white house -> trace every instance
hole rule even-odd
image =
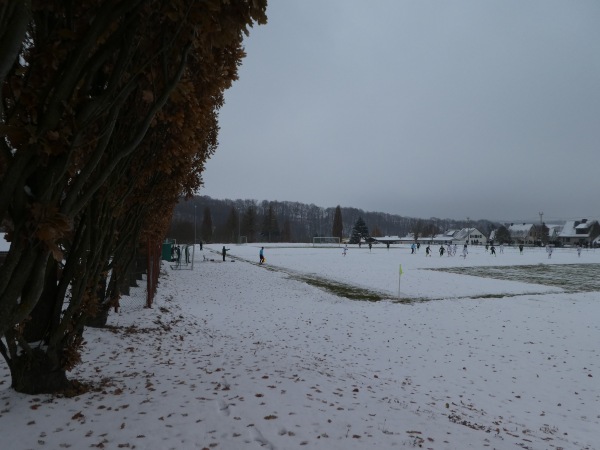
[[[451,244],[464,245],[464,243],[468,243],[470,245],[486,245],[488,241],[487,237],[482,232],[475,228],[471,227],[472,228],[465,228],[458,230],[449,230],[443,233],[438,234],[434,236],[422,236],[417,239],[417,242],[421,243],[440,244]],[[414,234],[410,233],[404,237],[400,238],[400,241],[404,243],[415,243]]]
[[[488,239],[482,232],[475,228],[464,228],[454,233],[453,238],[453,243],[460,243],[464,244],[465,242],[471,245],[485,245],[488,243]]]
[[[600,234],[600,225],[597,220],[582,219],[575,221],[567,221],[563,227],[562,231],[558,235],[558,241],[565,246],[582,244],[583,245],[590,245]]]

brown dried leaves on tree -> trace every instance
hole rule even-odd
[[[0,270],[0,334],[25,321],[45,291],[48,256],[67,264],[75,254],[88,277],[81,285],[95,286],[109,259],[117,257],[120,240],[163,239],[173,207],[181,196],[190,196],[200,185],[205,162],[217,149],[218,111],[223,104],[223,93],[237,77],[237,69],[244,55],[242,42],[251,25],[266,23],[266,0],[203,0],[129,0],[62,2],[41,0],[25,1],[0,0],[0,81],[2,85],[0,160],[0,219],[10,234],[11,248]],[[100,224],[112,232],[89,231]],[[2,345],[0,351],[8,361],[10,351]],[[71,298],[70,306],[84,303],[82,299]],[[77,269],[60,273],[81,273]]]

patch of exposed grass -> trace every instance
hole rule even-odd
[[[431,269],[451,273],[530,283],[552,286],[563,289],[568,292],[583,292],[600,291],[600,264],[562,264],[558,265],[544,264],[535,265],[501,266],[462,267]]]
[[[316,276],[300,275],[293,275],[294,278],[321,289],[338,296],[354,300],[358,300],[374,302],[384,300],[389,300],[390,297],[380,293],[370,290],[327,279],[321,278]]]

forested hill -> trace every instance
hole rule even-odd
[[[197,196],[187,201],[180,201],[175,208],[168,236],[182,242],[202,241],[207,242],[238,242],[238,236],[245,236],[248,242],[259,241],[284,242],[311,242],[314,236],[333,236],[333,226],[336,206],[324,207],[296,202],[216,199],[206,196]],[[356,220],[360,217],[365,221],[372,236],[396,235],[403,236],[411,232],[418,231],[419,235],[427,236],[448,230],[469,226],[477,228],[487,235],[492,229],[497,228],[498,224],[485,220],[458,221],[451,219],[430,218],[426,219],[402,216],[380,212],[370,212],[350,207],[340,207],[341,212],[344,237],[349,237]]]

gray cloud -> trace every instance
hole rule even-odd
[[[549,219],[600,215],[597,198],[600,191],[598,147],[600,137],[600,1],[509,0],[436,2],[430,1],[378,0],[368,3],[351,0],[270,1],[268,25],[253,29],[245,44],[248,55],[240,69],[240,78],[228,92],[220,117],[220,148],[207,165],[201,194],[219,198],[245,198],[298,201],[325,206],[342,205],[419,217],[483,218],[506,220],[535,216],[542,210]]]

